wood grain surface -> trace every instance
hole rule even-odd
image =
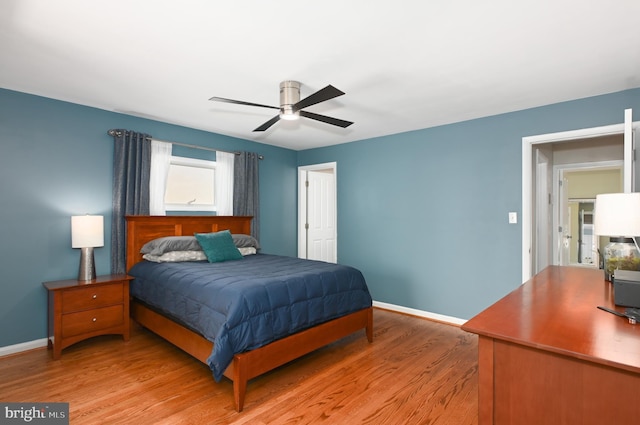
[[[116,336],[99,336],[69,347],[60,361],[54,361],[44,348],[0,359],[0,401],[23,402],[69,402],[72,424],[287,424],[477,424],[477,337],[453,326],[374,308],[374,342],[370,343],[359,332],[252,380],[243,413],[235,412],[231,382],[226,379],[217,384],[205,365],[153,334],[134,324],[128,343]]]

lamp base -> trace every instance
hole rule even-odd
[[[89,247],[85,248],[81,248],[81,256],[79,270],[78,281],[90,281],[96,279],[95,266],[93,247]]]

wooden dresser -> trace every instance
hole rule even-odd
[[[85,339],[99,335],[112,334],[121,334],[125,341],[129,339],[130,333],[129,306],[129,282],[132,278],[125,275],[108,275],[98,277],[94,280],[87,282],[75,280],[65,280],[46,282],[42,283],[48,291],[48,324],[49,346],[53,348],[53,359],[60,359],[62,349]]]
[[[640,324],[632,325],[628,320],[598,309],[599,305],[621,311],[625,308],[614,306],[612,285],[604,280],[603,271],[585,268],[552,266],[546,269],[502,299],[464,324],[462,329],[479,335],[479,424],[595,424],[623,424],[638,423],[640,416]]]

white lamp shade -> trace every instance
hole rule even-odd
[[[640,193],[613,193],[596,195],[594,226],[594,231],[596,235],[621,237],[631,237],[640,236]]]
[[[103,216],[91,215],[85,215],[83,216],[72,216],[71,219],[72,243],[72,248],[77,248],[100,247],[104,246],[104,235]]]

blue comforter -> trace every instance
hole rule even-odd
[[[221,379],[225,370],[231,362],[234,354],[254,349],[291,334],[330,320],[372,306],[372,300],[363,276],[359,270],[347,266],[275,255],[259,254],[244,257],[240,260],[217,263],[200,262],[158,263],[143,261],[133,266],[128,274],[135,278],[131,283],[132,296],[176,318],[215,344],[208,363],[217,382]]]

